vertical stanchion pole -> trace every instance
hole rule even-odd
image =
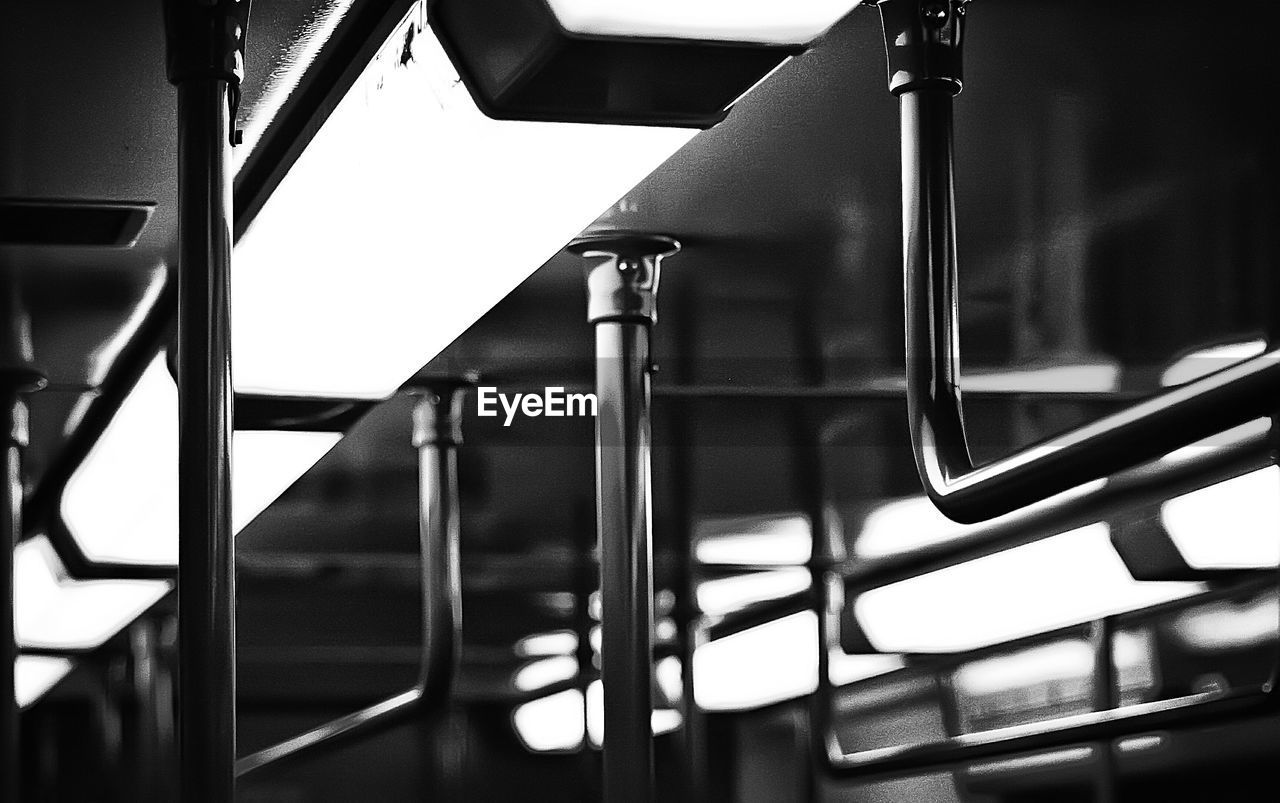
[[[167,73],[178,94],[178,168],[179,190],[177,371],[179,402],[179,691],[180,787],[183,803],[230,803],[234,796],[236,733],[235,696],[235,604],[230,487],[230,454],[232,389],[230,360],[231,156],[234,111],[243,74],[243,52],[248,0],[166,0]]]
[[[3,407],[3,439],[0,444],[0,482],[4,483],[0,496],[0,588],[3,610],[0,614],[0,688],[0,800],[21,800],[21,763],[19,733],[20,710],[16,700],[15,665],[18,655],[15,621],[14,553],[22,532],[22,510],[24,494],[21,456],[29,440],[28,412],[23,396],[44,386],[45,378],[31,366],[33,351],[28,318],[21,302],[20,286],[15,274],[0,281],[0,290],[5,296],[0,326],[0,403]]]
[[[420,676],[421,703],[426,711],[440,711],[447,705],[452,680],[461,652],[461,586],[459,509],[456,452],[462,441],[460,424],[462,399],[468,382],[436,381],[415,392],[420,396],[413,413],[413,443],[419,454],[419,506],[423,628]]]
[[[679,250],[677,241],[661,236],[601,234],[578,239],[569,248],[587,259],[588,319],[596,329],[596,384],[597,526],[601,565],[602,629],[601,657],[604,707],[603,790],[606,803],[647,803],[653,799],[654,776],[652,732],[653,581],[652,572],[650,448],[650,333],[656,321],[656,294],[662,258]]]

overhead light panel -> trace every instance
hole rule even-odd
[[[1194,491],[1167,501],[1161,507],[1160,520],[1186,563],[1196,569],[1264,568],[1280,565],[1280,467],[1272,466]]]
[[[861,0],[798,0],[786,3],[760,0],[428,0],[430,22],[481,108],[495,118],[707,127],[717,122],[737,99],[857,6]]]
[[[877,651],[895,653],[932,653],[965,651],[1199,593],[1206,587],[1194,582],[1141,582],[1133,579],[1109,541],[1109,526],[1099,523],[865,592],[856,600],[854,611],[863,630]]]
[[[22,543],[15,550],[14,586],[14,615],[19,645],[29,648],[88,650],[100,646],[167,594],[172,587],[167,581],[123,580],[76,581],[64,577],[47,539],[37,536]]]
[[[152,362],[95,445],[68,482],[62,501],[62,517],[84,552],[92,559],[169,566],[177,563],[178,498],[178,424],[176,387],[162,356]],[[233,529],[239,532],[342,438],[339,433],[253,431],[233,433],[232,474]]]
[[[809,559],[812,549],[812,527],[808,516],[801,514],[777,514],[705,519],[695,523],[693,537],[696,560],[704,564],[758,566],[789,566],[802,565]]]
[[[240,392],[363,398],[388,396],[692,136],[684,130],[499,122],[481,115],[418,11],[407,16],[319,130],[237,244],[232,279],[233,382]]]
[[[73,669],[74,665],[70,659],[50,656],[19,655],[15,663],[15,697],[20,708],[30,707],[47,693]]]

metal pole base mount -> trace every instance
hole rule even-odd
[[[593,324],[605,322],[632,322],[653,325],[657,319],[656,298],[662,258],[679,252],[680,242],[666,235],[599,232],[576,238],[568,247],[569,251],[590,261],[587,270],[588,298],[588,321]]]
[[[882,20],[888,64],[889,89],[895,95],[922,89],[943,89],[954,95],[961,91],[963,83],[962,58],[963,29],[967,0],[881,0],[877,4]]]
[[[413,381],[402,388],[407,395],[420,398],[413,411],[413,434],[412,441],[415,449],[431,444],[454,446],[462,444],[461,423],[461,404],[466,391],[476,385],[480,379],[476,374],[450,377],[433,377]]]

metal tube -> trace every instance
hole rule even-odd
[[[643,324],[609,322],[597,324],[597,430],[598,532],[600,541],[602,606],[602,670],[605,722],[604,751],[604,798],[611,803],[652,800],[653,756],[651,729],[652,694],[653,602],[650,505],[649,358],[649,331]]]
[[[900,97],[908,409],[916,463],[926,491],[942,513],[959,522],[971,523],[999,516],[1095,479],[1101,478],[1272,412],[1280,398],[1280,350],[1275,350],[1176,388],[982,466],[973,465],[965,434],[959,383],[959,325],[953,162],[952,97],[960,90],[960,55],[965,8],[962,0],[927,5],[908,0],[880,2],[890,60],[891,90]]]
[[[592,262],[587,272],[589,321],[595,325],[598,414],[596,420],[597,488],[597,526],[601,562],[602,632],[601,656],[604,706],[603,791],[607,803],[651,802],[654,790],[654,760],[651,725],[654,621],[651,530],[650,425],[650,330],[656,320],[656,295],[661,259],[679,248],[671,238],[599,235],[577,240],[570,248]]]
[[[419,453],[419,512],[422,613],[422,645],[418,683],[414,689],[335,720],[236,761],[236,776],[242,776],[283,760],[312,756],[392,727],[421,714],[439,713],[448,704],[452,683],[461,654],[461,594],[460,533],[456,451],[461,442],[460,420],[463,390],[473,384],[470,380],[438,380],[425,383],[413,414],[413,442]]]
[[[20,451],[26,440],[26,416],[22,401],[13,389],[6,387],[2,390],[6,418],[3,451],[0,455],[0,469],[5,486],[0,492],[0,521],[4,542],[0,546],[0,595],[4,608],[0,618],[0,647],[3,651],[0,661],[0,695],[0,800],[18,800],[20,787],[19,707],[15,697],[15,663],[18,653],[14,620],[14,550],[21,533],[21,511],[22,489]]]
[[[231,250],[231,208],[228,83],[220,79],[197,78],[178,84],[179,166],[178,329],[177,373],[179,397],[179,703],[182,799],[188,803],[227,803],[233,799],[235,751],[235,627],[234,564],[230,518],[230,430],[232,399],[230,370],[229,293]]]
[[[442,709],[447,704],[453,677],[461,654],[462,623],[459,514],[456,451],[461,441],[460,424],[462,385],[438,383],[423,394],[414,411],[414,444],[419,450],[420,533],[423,621],[422,650],[419,685],[424,705],[430,710]]]
[[[235,765],[236,776],[242,776],[284,760],[316,755],[377,733],[409,720],[421,710],[422,695],[420,690],[415,688],[363,709],[336,719],[265,749],[239,759]]]

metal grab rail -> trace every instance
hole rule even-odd
[[[974,465],[966,438],[959,380],[956,236],[953,178],[952,98],[961,88],[961,49],[966,1],[881,0],[880,4],[889,62],[890,90],[900,99],[908,411],[915,459],[924,488],[939,510],[957,522],[971,523],[999,516],[1087,482],[1098,479],[1272,412],[1280,396],[1280,350],[1273,350],[987,464]]]
[[[1137,734],[1150,729],[1193,726],[1235,717],[1280,712],[1280,696],[1276,691],[1280,662],[1273,666],[1269,679],[1258,689],[1194,694],[1172,699],[1116,707],[1111,666],[1112,641],[1120,623],[1134,618],[1177,611],[1252,590],[1275,587],[1274,579],[1171,601],[1093,621],[1090,640],[1095,654],[1093,698],[1095,711],[954,736],[932,742],[867,749],[844,754],[830,724],[834,689],[829,679],[827,645],[837,611],[830,605],[836,597],[820,589],[818,610],[827,627],[819,627],[820,664],[817,690],[810,700],[813,756],[816,769],[827,778],[873,780],[937,770],[944,766]],[[995,654],[1002,654],[1081,631],[1086,622],[968,651],[962,656],[936,656],[934,670]],[[1105,665],[1109,671],[1096,672]]]
[[[432,715],[446,707],[461,653],[461,594],[460,535],[456,451],[461,442],[460,420],[463,391],[474,382],[470,379],[442,379],[425,382],[415,390],[421,397],[413,412],[413,442],[419,451],[419,521],[422,609],[422,647],[417,685],[411,689],[241,758],[235,763],[238,778],[279,762],[317,754],[383,731],[417,717]]]

